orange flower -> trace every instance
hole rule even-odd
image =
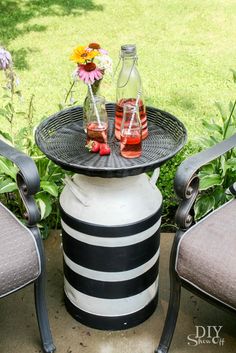
[[[97,50],[101,48],[99,44],[97,43],[90,43],[88,47],[92,49],[97,49]]]
[[[89,61],[93,60],[98,54],[99,53],[95,50],[87,50],[87,47],[85,46],[77,46],[73,51],[72,55],[70,56],[70,60],[74,61],[75,63],[82,64],[86,64],[88,60]]]

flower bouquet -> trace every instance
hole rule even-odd
[[[98,43],[91,43],[87,46],[78,46],[74,49],[70,59],[78,65],[73,75],[75,79],[80,78],[86,85],[93,85],[96,81],[100,81],[103,77],[105,71],[112,72],[112,59],[108,56],[108,52],[104,49],[102,49]]]
[[[73,74],[75,80],[81,80],[88,86],[88,90],[83,107],[83,123],[84,129],[87,134],[87,146],[91,152],[98,152],[97,144],[106,145],[106,154],[110,154],[107,144],[108,119],[105,107],[105,98],[99,96],[99,88],[105,72],[106,71],[110,73],[112,72],[112,59],[108,56],[108,52],[97,43],[91,43],[87,46],[77,46],[73,51],[70,57],[71,60],[77,64],[77,67]],[[105,154],[100,148],[100,154],[103,155]],[[96,149],[94,145],[96,141]]]

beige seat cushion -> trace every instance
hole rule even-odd
[[[36,279],[40,273],[40,260],[35,240],[32,234],[27,227],[23,226],[13,214],[5,207],[0,202],[0,297],[4,296],[20,288]]]
[[[179,276],[204,292],[230,306],[236,309],[236,199],[229,202],[212,213],[187,231],[182,238],[178,247],[176,262],[176,270]]]

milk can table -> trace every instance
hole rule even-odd
[[[106,106],[109,119],[108,141],[111,148],[111,155],[101,157],[97,154],[89,153],[85,148],[86,136],[83,130],[83,107],[77,106],[57,113],[42,122],[38,127],[35,135],[37,145],[46,156],[64,169],[75,173],[72,179],[67,180],[66,186],[60,196],[60,205],[62,229],[64,269],[64,288],[66,308],[73,317],[85,325],[99,329],[118,330],[135,326],[147,319],[154,311],[158,302],[159,250],[162,196],[156,185],[157,175],[155,171],[150,179],[146,173],[155,170],[172,157],[185,145],[187,135],[184,125],[171,114],[152,107],[147,107],[149,137],[143,141],[141,158],[127,159],[120,156],[119,144],[114,135],[114,126],[115,104],[109,102]]]

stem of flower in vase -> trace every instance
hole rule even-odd
[[[92,89],[91,84],[88,84],[88,86],[90,93],[92,101],[94,106],[95,112],[99,127],[101,126],[100,116],[99,115],[95,101]]]

